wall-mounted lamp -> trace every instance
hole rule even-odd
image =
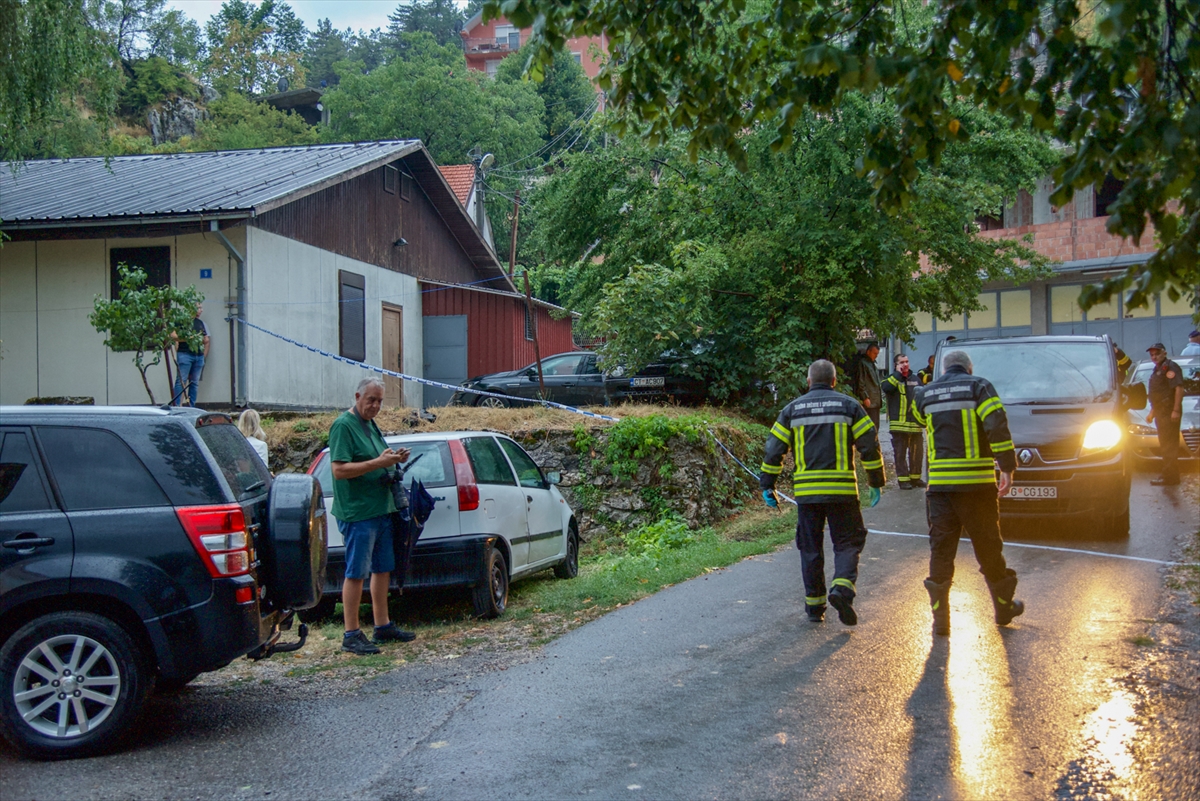
[[[393,242],[393,247],[403,247],[408,245],[407,240],[402,237]]]

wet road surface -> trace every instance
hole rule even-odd
[[[545,647],[535,659],[503,671],[476,673],[470,661],[406,668],[375,678],[355,694],[309,695],[234,688],[155,700],[139,747],[110,757],[52,765],[23,762],[0,750],[4,798],[550,798],[981,798],[1162,797],[1162,788],[1148,784],[1146,761],[1177,744],[1138,715],[1125,678],[1138,658],[1138,643],[1160,610],[1161,564],[1105,557],[1103,553],[1169,561],[1174,538],[1199,518],[1197,477],[1173,491],[1151,488],[1144,473],[1134,480],[1134,522],[1129,541],[1092,542],[1085,531],[1022,530],[1005,551],[1029,610],[1010,627],[997,629],[969,544],[961,546],[952,595],[952,636],[933,639],[924,587],[928,553],[925,529],[922,493],[892,491],[866,516],[870,535],[859,574],[859,626],[849,630],[835,619],[813,625],[804,618],[798,554],[793,548],[747,560],[611,613]],[[1017,545],[1075,549],[1091,554]]]

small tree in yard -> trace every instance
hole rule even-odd
[[[196,307],[205,298],[193,285],[181,290],[171,286],[144,286],[147,276],[143,269],[118,264],[119,282],[119,298],[109,301],[97,296],[89,320],[97,331],[106,335],[104,344],[115,352],[132,352],[134,364],[138,368],[151,403],[158,405],[146,373],[161,362],[164,354],[168,353],[176,340],[172,338],[172,331],[195,352],[203,352],[203,336],[192,327]]]

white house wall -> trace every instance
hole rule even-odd
[[[196,285],[206,297],[203,319],[214,339],[198,397],[199,404],[230,402],[228,334],[223,300],[230,291],[227,251],[209,234],[149,239],[111,239],[10,242],[0,248],[0,392],[0,404],[20,404],[32,396],[92,396],[98,404],[145,404],[149,402],[131,354],[110,352],[88,320],[96,296],[109,298],[109,250],[114,247],[172,246],[172,282],[177,286]],[[158,403],[166,402],[171,396],[164,366],[153,367],[148,375]],[[212,279],[199,279],[201,269],[212,269]]]
[[[421,303],[419,284],[414,277],[384,269],[252,227],[248,229],[247,254],[247,319],[256,325],[332,353],[339,353],[338,304],[338,272],[342,269],[365,277],[366,363],[378,366],[382,361],[382,303],[403,308],[402,348],[404,372],[419,376],[423,374]],[[303,407],[343,407],[351,404],[356,383],[369,374],[366,370],[324,357],[252,329],[247,334],[247,382],[251,404]],[[421,386],[404,382],[403,403],[407,406],[420,406]]]

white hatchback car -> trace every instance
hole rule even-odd
[[[387,445],[411,450],[405,484],[420,479],[437,503],[415,547],[404,588],[469,587],[475,612],[482,617],[498,617],[506,607],[510,581],[551,567],[559,578],[574,578],[578,572],[579,533],[573,512],[555,485],[561,480],[557,472],[544,473],[520,445],[503,435],[478,430],[386,436]],[[342,589],[346,552],[337,525],[329,525],[328,562],[323,601],[304,615],[315,620],[330,615]],[[307,472],[318,479],[331,517],[333,484],[329,452],[326,448],[315,459]]]

